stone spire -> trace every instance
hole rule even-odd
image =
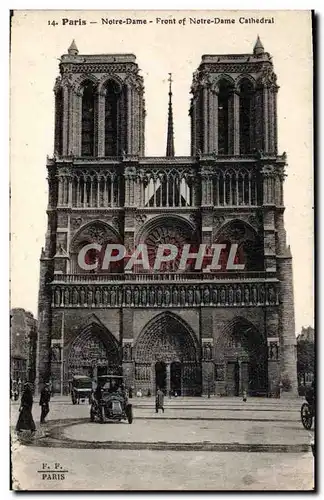
[[[169,73],[169,94],[168,115],[168,124],[167,137],[167,141],[166,156],[169,157],[174,157],[175,152],[174,151],[174,145],[173,124],[173,120],[172,99],[172,91],[171,87],[172,79],[172,75],[173,74]]]
[[[73,39],[71,44],[69,48],[68,49],[68,54],[71,55],[78,55],[79,52],[74,39]]]
[[[264,53],[264,47],[260,39],[259,35],[258,34],[257,39],[253,50],[253,54],[256,55],[260,55]]]

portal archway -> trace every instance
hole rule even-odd
[[[117,341],[110,332],[103,327],[95,323],[92,323],[84,329],[80,333],[71,344],[68,355],[67,364],[68,377],[70,380],[73,375],[82,375],[93,376],[107,374],[119,374],[121,369],[121,364],[120,353]]]
[[[136,389],[141,389],[145,393],[149,391],[155,392],[157,385],[164,384],[166,393],[176,390],[183,395],[199,395],[201,391],[201,380],[200,347],[191,328],[179,317],[169,311],[159,315],[149,322],[140,335],[134,347],[135,369],[135,383]],[[166,379],[163,383],[164,372]],[[161,369],[165,365],[165,371]]]
[[[222,331],[225,365],[225,382],[227,395],[232,396],[238,396],[245,390],[252,396],[265,395],[267,391],[267,343],[264,334],[257,329],[253,324],[244,318],[237,317],[227,323]]]

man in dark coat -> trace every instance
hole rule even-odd
[[[45,419],[47,415],[49,412],[49,404],[51,396],[50,390],[49,383],[46,383],[41,393],[39,405],[41,406],[41,412],[40,423],[45,423]]]
[[[164,395],[163,391],[159,388],[157,389],[156,398],[156,413],[158,413],[158,410],[161,409],[164,414]]]
[[[25,430],[29,430],[35,433],[36,427],[33,418],[32,413],[33,397],[32,393],[31,388],[27,382],[24,386],[24,388],[21,399],[20,410],[19,417],[16,426],[16,431],[19,432]]]

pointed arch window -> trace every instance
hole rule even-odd
[[[105,156],[118,156],[118,120],[119,108],[120,90],[119,86],[115,81],[109,80],[105,88],[106,92],[105,107]]]
[[[60,87],[55,94],[55,127],[55,152],[60,155],[62,154],[63,150],[63,91]]]
[[[222,80],[219,85],[218,104],[218,152],[220,155],[224,155],[228,154],[229,150],[229,100],[230,98],[231,86],[226,80]]]
[[[240,95],[239,114],[240,148],[240,154],[248,154],[252,152],[253,146],[253,87],[251,82],[247,80],[243,80],[240,85]]]
[[[81,156],[95,156],[95,109],[96,105],[95,88],[94,84],[91,82],[85,82],[83,87],[82,104],[82,127],[81,150]]]

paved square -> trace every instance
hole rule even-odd
[[[34,441],[26,445],[19,442],[13,430],[12,435],[12,452],[14,489],[59,490],[81,489],[133,490],[310,490],[314,487],[313,468],[313,458],[309,445],[313,432],[304,430],[299,415],[301,400],[290,401],[251,399],[245,404],[239,399],[178,399],[166,400],[165,414],[155,414],[153,399],[133,399],[135,419],[133,423],[90,423],[88,404],[72,405],[68,398],[53,398],[48,422],[42,427],[37,421],[39,410],[35,404],[34,413],[38,429]],[[57,463],[65,471],[63,480],[54,474],[42,474],[42,468],[45,463],[51,468]],[[16,422],[18,405],[12,403],[12,424]]]

